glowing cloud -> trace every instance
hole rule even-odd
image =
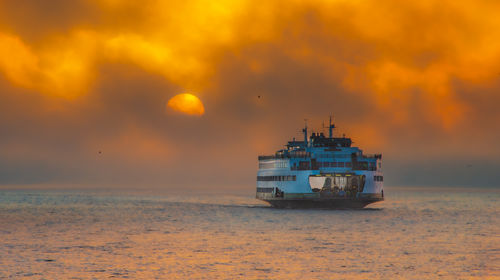
[[[41,17],[30,22],[29,17],[16,17],[17,6],[0,3],[0,74],[17,86],[27,88],[50,96],[75,100],[91,91],[102,65],[113,63],[133,64],[152,74],[161,75],[169,82],[183,88],[206,92],[223,85],[214,83],[214,77],[227,67],[227,56],[234,56],[231,60],[245,61],[254,76],[270,75],[265,71],[274,65],[273,57],[277,50],[299,66],[314,64],[317,74],[335,77],[343,88],[370,101],[379,112],[389,112],[395,125],[405,125],[415,112],[429,123],[450,130],[456,129],[469,113],[476,109],[456,91],[459,83],[490,87],[496,83],[500,69],[500,21],[496,15],[500,5],[497,1],[448,0],[442,1],[431,0],[403,3],[399,1],[333,1],[317,0],[305,1],[270,1],[256,5],[251,1],[208,0],[127,2],[111,0],[89,1],[88,7],[97,14],[102,14],[103,21],[97,21],[90,15],[67,22],[63,14],[55,30],[39,23],[58,20],[42,10],[35,13]],[[35,39],[29,37],[33,33],[39,34]]]
[[[186,114],[191,115],[197,115],[199,116],[203,115],[205,111],[204,106],[200,99],[194,95],[187,93],[183,93],[177,95],[173,97],[168,101],[167,106],[175,111]]]

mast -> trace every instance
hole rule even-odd
[[[332,138],[333,136],[333,128],[335,128],[335,126],[332,122],[332,115],[330,115],[329,124],[329,138]]]
[[[305,126],[303,130],[302,130],[304,134],[304,141],[306,147],[308,143],[308,139],[307,124],[307,119],[304,119],[305,122]]]

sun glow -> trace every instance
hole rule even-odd
[[[183,93],[177,95],[173,97],[168,101],[167,106],[168,107],[177,112],[184,113],[184,114],[202,116],[205,112],[204,105],[198,97],[192,94],[188,93]]]

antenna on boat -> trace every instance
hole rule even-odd
[[[307,147],[308,140],[307,137],[308,139],[307,126],[307,119],[304,119],[305,123],[305,126],[303,130],[302,130],[304,134],[304,142]]]
[[[333,136],[333,130],[335,127],[336,126],[332,123],[332,119],[333,117],[334,116],[330,115],[329,124],[329,138],[332,138]]]

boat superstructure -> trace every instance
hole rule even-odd
[[[256,197],[269,203],[274,207],[283,208],[361,208],[370,203],[384,200],[383,187],[383,176],[381,168],[382,160],[382,154],[367,155],[361,149],[352,146],[352,139],[344,137],[333,137],[334,125],[330,116],[328,137],[321,133],[312,133],[309,137],[306,124],[303,130],[304,137],[302,141],[293,140],[288,142],[284,149],[278,150],[274,155],[264,156],[259,156],[259,168],[257,176],[257,184]]]

